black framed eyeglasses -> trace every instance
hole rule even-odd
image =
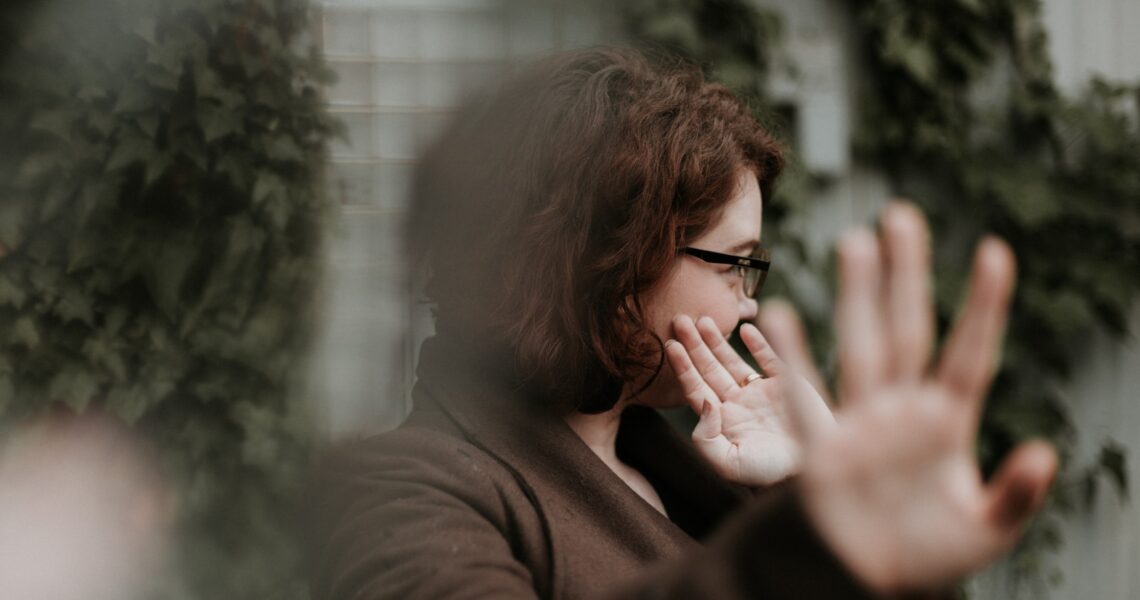
[[[767,249],[757,246],[750,256],[745,257],[726,254],[689,247],[680,248],[682,252],[695,257],[707,263],[732,265],[743,280],[743,291],[749,298],[755,298],[762,288],[770,266],[770,257]]]

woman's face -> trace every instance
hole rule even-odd
[[[742,279],[731,265],[710,264],[683,253],[677,259],[670,273],[642,299],[651,329],[663,340],[673,339],[672,320],[679,315],[687,315],[695,320],[703,316],[709,316],[727,338],[740,321],[755,319],[757,311],[757,302],[743,293]],[[740,169],[735,194],[726,205],[720,217],[709,230],[690,243],[690,247],[741,256],[748,256],[759,243],[762,217],[762,200],[756,176],[748,169]],[[636,400],[657,406],[675,406],[684,403],[671,371],[666,362],[659,377]]]

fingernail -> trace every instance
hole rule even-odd
[[[668,339],[664,344],[664,348],[667,349],[671,346],[677,343],[676,340],[672,339]]]
[[[704,399],[701,414],[702,417],[709,416],[707,415],[711,414],[712,408],[710,401]]]

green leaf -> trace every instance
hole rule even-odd
[[[1128,474],[1126,466],[1127,460],[1127,448],[1110,439],[1102,445],[1097,462],[1098,466],[1110,477],[1120,498],[1127,499],[1129,495],[1129,487]]]
[[[108,370],[116,382],[123,383],[128,377],[126,364],[122,354],[112,349],[106,338],[99,336],[89,338],[83,345],[82,353],[91,363],[102,367]]]
[[[115,130],[117,123],[112,115],[104,111],[90,111],[85,116],[87,126],[103,137],[110,137],[111,133]]]
[[[15,202],[7,204],[0,202],[0,246],[4,247],[9,251],[18,247],[23,237],[24,222],[26,218],[25,205]]]
[[[149,188],[165,174],[173,164],[172,158],[168,155],[163,153],[153,154],[146,159],[145,186]]]
[[[59,300],[53,308],[53,312],[65,323],[73,321],[79,321],[89,326],[94,326],[94,315],[92,307],[92,300],[88,295],[81,292],[73,286],[67,286],[62,291]]]
[[[275,230],[284,232],[294,212],[294,207],[291,206],[286,195],[283,193],[269,196],[263,205],[265,211],[269,218],[270,222]]]
[[[240,117],[232,111],[204,105],[198,112],[198,116],[202,129],[204,138],[207,143],[211,143],[217,140],[240,131],[241,127]]]
[[[155,113],[148,113],[137,116],[134,121],[138,126],[140,131],[145,135],[147,139],[154,139],[158,137],[159,121],[159,115]]]
[[[106,247],[106,240],[86,232],[80,232],[72,237],[68,242],[68,260],[66,268],[68,273],[73,273],[79,270],[87,268],[99,262]]]
[[[23,308],[28,296],[26,291],[17,286],[5,273],[0,273],[0,306],[10,306],[18,310]]]
[[[270,56],[245,50],[239,54],[238,60],[244,72],[244,74],[248,79],[256,81],[269,69],[271,62]],[[270,102],[266,106],[276,106],[276,102]]]
[[[114,114],[120,114],[144,112],[155,109],[155,98],[152,92],[143,86],[136,85],[124,89],[115,104],[113,110]]]
[[[146,270],[146,278],[148,286],[156,304],[168,318],[175,320],[181,311],[182,305],[181,301],[182,287],[189,269],[198,257],[200,250],[194,240],[188,236],[182,236],[159,243],[155,252],[147,263]]]
[[[739,90],[743,92],[751,91],[755,89],[759,81],[758,72],[754,65],[749,64],[742,61],[725,61],[717,67],[717,79],[733,90]]]
[[[209,153],[206,147],[196,140],[183,139],[183,143],[179,145],[180,152],[180,156],[185,158],[201,171],[207,171],[209,164]]]
[[[140,17],[130,30],[142,39],[152,45],[156,45],[157,43],[155,35],[157,27],[157,20],[152,17]]]
[[[260,204],[271,196],[278,196],[284,194],[286,188],[284,182],[279,178],[271,173],[262,171],[258,176],[253,190],[252,197],[254,204]]]
[[[656,13],[643,24],[642,36],[662,44],[676,48],[685,55],[692,56],[698,56],[702,52],[703,40],[696,23],[693,15],[687,14],[679,10],[674,10]]]
[[[225,154],[219,158],[215,165],[215,169],[217,173],[224,175],[231,185],[238,189],[247,189],[253,177],[261,173],[255,172],[246,165],[238,162],[233,154]]]
[[[178,91],[180,80],[180,71],[172,71],[161,68],[152,67],[146,69],[143,79],[155,89],[173,92]]]
[[[116,171],[132,165],[141,162],[147,158],[152,148],[151,144],[136,138],[132,138],[118,145],[109,157],[106,168],[108,172]]]
[[[1044,179],[1040,173],[1024,171],[996,179],[993,183],[997,198],[1019,223],[1029,229],[1037,228],[1063,214],[1063,204],[1048,181]]]
[[[1024,297],[1026,305],[1048,324],[1051,332],[1055,336],[1071,336],[1087,329],[1094,322],[1094,316],[1090,306],[1082,294],[1075,290],[1067,289],[1049,290],[1033,287],[1025,290]]]
[[[1098,481],[1093,472],[1086,472],[1079,481],[1081,493],[1081,500],[1085,510],[1091,510],[1095,503],[1098,491]]]
[[[207,64],[203,62],[201,63],[195,63],[192,67],[194,88],[198,99],[210,99],[221,100],[216,95],[221,92],[228,93],[232,93],[227,90],[213,69]],[[206,106],[202,104],[198,106]]]
[[[16,404],[17,400],[13,378],[10,374],[6,373],[0,372],[0,420],[3,420],[10,409]]]
[[[145,414],[148,408],[153,404],[145,391],[134,385],[121,385],[113,388],[108,392],[106,399],[107,408],[129,425],[134,423]]]
[[[273,159],[284,162],[301,162],[305,161],[305,157],[301,149],[291,137],[287,135],[277,135],[270,143],[267,149],[268,156]]]
[[[33,320],[30,316],[25,315],[16,321],[11,334],[14,345],[21,346],[30,350],[39,346],[41,342],[41,338],[38,330]]]
[[[60,181],[50,186],[44,195],[40,207],[39,219],[41,223],[45,223],[59,217],[64,210],[71,196],[71,188],[64,182]]]
[[[49,397],[53,400],[61,402],[77,412],[82,412],[96,393],[98,386],[96,380],[88,374],[85,370],[73,368],[67,368],[52,378],[48,388]]]
[[[114,337],[118,336],[122,328],[126,323],[129,317],[127,309],[122,306],[115,306],[106,312],[104,321],[103,332],[107,337]]]
[[[40,111],[35,114],[29,123],[32,129],[36,129],[50,133],[65,141],[69,141],[71,136],[72,115],[69,111],[61,110],[51,110],[49,111]]]
[[[17,174],[20,179],[26,182],[31,183],[39,182],[46,177],[58,172],[57,168],[59,163],[58,159],[54,156],[41,153],[35,153],[26,157],[20,162],[20,166]]]
[[[185,65],[185,58],[182,52],[179,48],[166,45],[157,45],[149,48],[147,52],[147,64],[157,68],[148,72],[154,74],[160,74],[171,77],[177,80],[181,75]]]

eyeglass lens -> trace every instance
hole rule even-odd
[[[745,294],[754,299],[758,295],[762,288],[767,276],[767,270],[763,269],[743,269],[744,273],[744,278],[743,283]],[[750,256],[754,258],[758,258],[767,262],[770,260],[768,250],[762,247],[758,247]]]

